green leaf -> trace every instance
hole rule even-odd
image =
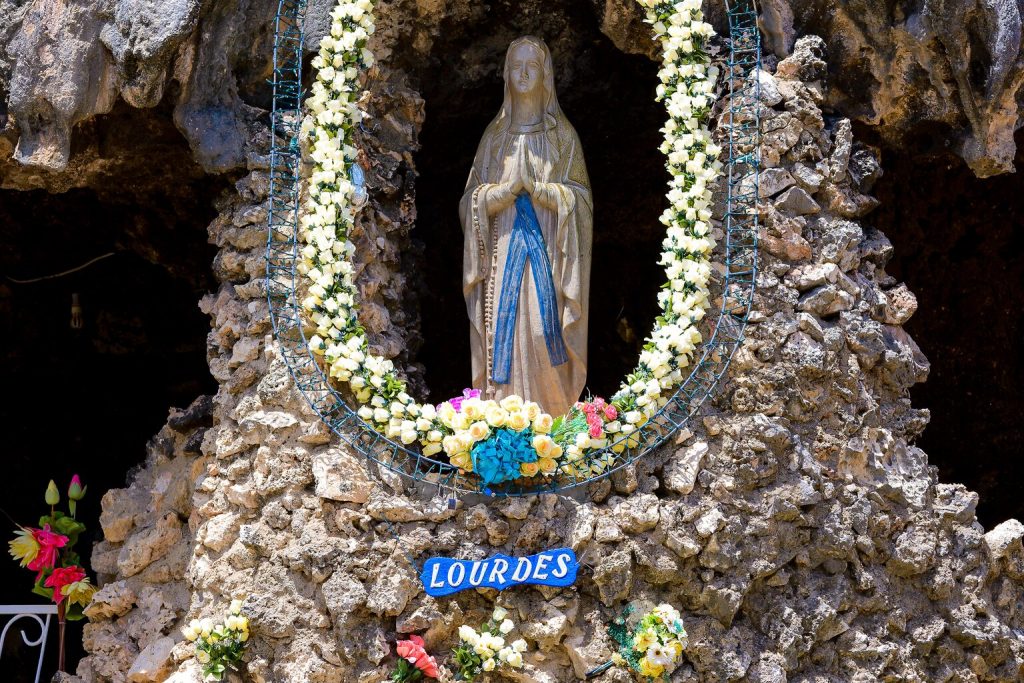
[[[39,595],[48,599],[52,601],[53,595],[53,589],[36,584],[33,588],[31,592],[34,594]]]
[[[55,531],[70,538],[73,536],[77,537],[78,535],[86,530],[86,526],[80,522],[70,517],[64,516],[62,513],[58,512],[53,516],[57,517],[54,521],[53,527]]]

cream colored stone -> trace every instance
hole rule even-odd
[[[136,659],[127,673],[128,680],[134,683],[146,683],[164,681],[171,666],[170,655],[175,644],[174,640],[168,637],[164,637],[157,640],[143,650]]]

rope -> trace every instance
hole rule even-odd
[[[29,279],[16,279],[7,275],[8,280],[17,284],[28,284],[63,277],[82,270],[97,262],[115,255],[119,252],[109,252],[100,256],[96,257],[81,265],[74,268],[57,273]]]

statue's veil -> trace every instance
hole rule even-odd
[[[553,143],[556,135],[555,129],[561,123],[567,122],[558,102],[554,81],[554,70],[551,52],[543,40],[534,36],[527,35],[514,40],[509,46],[506,55],[503,72],[504,90],[504,98],[500,112],[492,124],[495,133],[502,134],[507,132],[511,124],[512,104],[512,96],[509,83],[510,58],[514,49],[523,44],[529,44],[537,48],[543,54],[543,85],[545,92],[545,128]]]

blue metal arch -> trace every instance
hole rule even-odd
[[[398,473],[453,493],[481,493],[477,480],[448,463],[430,458],[378,433],[358,416],[331,382],[307,343],[297,294],[298,232],[301,157],[299,137],[303,101],[302,72],[306,0],[280,0],[275,25],[267,261],[267,295],[274,332],[296,385],[311,407],[340,439],[370,459]],[[596,481],[628,465],[658,447],[687,424],[718,385],[742,339],[754,294],[757,269],[758,216],[757,212],[760,127],[758,108],[759,82],[753,72],[760,67],[761,56],[756,7],[753,0],[741,0],[727,5],[730,31],[730,56],[726,67],[729,90],[726,106],[719,119],[726,130],[727,207],[724,219],[725,240],[721,303],[713,329],[688,377],[660,412],[630,436],[640,443],[617,454],[612,451],[625,437],[587,456],[594,461],[610,453],[615,462],[599,475],[580,477],[565,475],[525,484],[513,483],[489,494],[502,497],[552,493]]]

